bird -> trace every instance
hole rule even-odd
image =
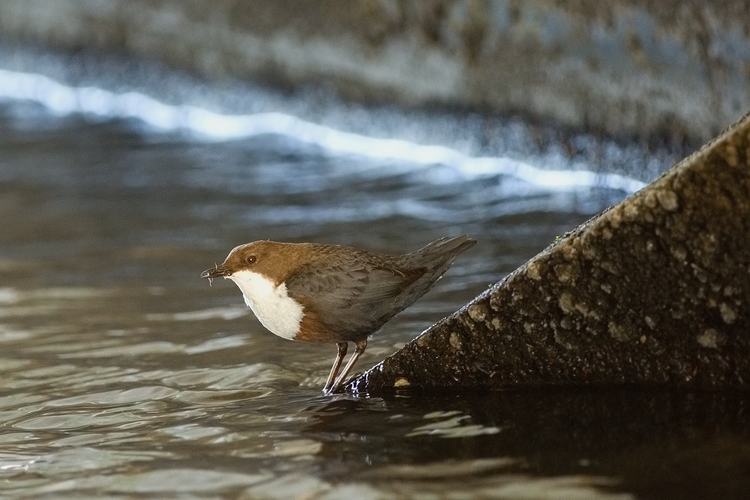
[[[314,343],[336,343],[338,351],[323,390],[324,394],[332,394],[340,388],[357,360],[365,351],[370,335],[380,330],[383,325],[426,293],[451,266],[459,254],[474,246],[478,242],[466,235],[438,239],[413,252],[400,255],[375,253],[347,246],[315,243],[288,243],[262,240],[240,245],[231,250],[224,262],[202,272],[201,278],[230,278],[239,288],[247,305],[264,327],[276,335],[289,340]],[[343,369],[339,372],[350,341],[356,349]]]

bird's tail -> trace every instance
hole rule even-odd
[[[424,266],[431,271],[437,268],[443,268],[441,274],[452,264],[459,254],[467,250],[475,245],[478,242],[467,235],[461,235],[454,237],[445,237],[432,242],[420,249],[407,255],[408,260],[416,267]]]

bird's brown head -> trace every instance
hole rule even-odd
[[[281,243],[270,241],[258,241],[236,246],[229,254],[223,263],[202,273],[201,277],[210,279],[222,277],[228,278],[238,271],[250,271],[261,274],[274,281],[277,285],[284,282],[298,267],[304,257],[305,251],[302,244]]]

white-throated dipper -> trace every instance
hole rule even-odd
[[[365,351],[368,337],[427,292],[448,269],[460,253],[475,245],[476,241],[465,235],[439,239],[414,252],[403,255],[389,255],[372,253],[346,246],[306,243],[282,243],[270,241],[258,241],[234,247],[222,264],[202,272],[201,277],[210,279],[221,277],[233,280],[242,291],[245,301],[264,327],[280,337],[295,341],[337,343],[338,352],[324,388],[324,393],[332,393],[341,386],[359,356]],[[339,369],[348,348],[348,341],[356,345],[355,351],[340,374]]]

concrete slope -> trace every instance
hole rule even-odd
[[[555,384],[663,384],[709,388],[750,389],[750,114],[638,193],[573,230],[462,309],[436,324],[402,349],[350,383],[347,391],[375,393],[400,387],[420,387],[428,389],[500,388]]]

